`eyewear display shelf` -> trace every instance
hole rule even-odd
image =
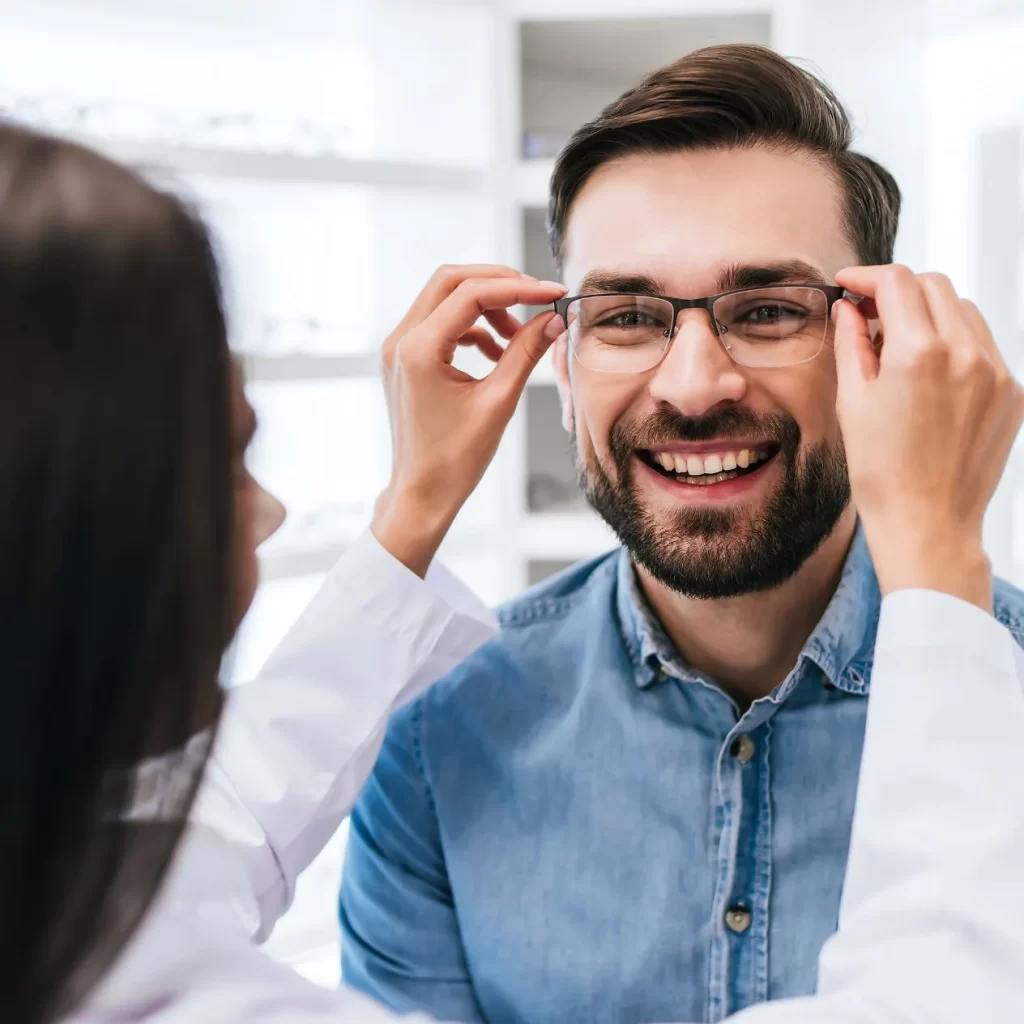
[[[540,279],[559,279],[547,242],[546,215],[549,183],[556,155],[574,130],[649,72],[698,47],[728,42],[772,43],[777,3],[737,3],[726,0],[703,2],[638,2],[627,5],[596,0],[508,0],[503,7],[504,72],[508,130],[499,150],[505,161],[501,180],[509,246],[505,259]],[[512,590],[536,583],[579,560],[600,555],[618,543],[608,528],[585,504],[580,495],[568,437],[563,428],[553,365],[548,357],[531,379],[525,400],[505,442],[506,471],[514,489],[512,493],[517,557],[510,580]]]
[[[347,185],[387,192],[476,197],[490,205],[495,227],[490,257],[546,279],[558,275],[548,252],[545,224],[548,185],[555,155],[573,130],[652,69],[698,47],[720,42],[772,42],[777,4],[710,0],[638,0],[625,9],[619,3],[565,0],[466,0],[466,6],[486,9],[492,20],[493,59],[487,64],[492,80],[474,83],[492,98],[490,159],[482,166],[257,149],[213,140],[134,141],[78,131],[80,139],[151,174],[297,186]],[[500,602],[576,561],[608,551],[617,543],[608,528],[581,502],[551,365],[548,359],[538,369],[480,492],[455,527],[441,554],[490,602]],[[269,353],[240,352],[249,383],[261,386],[347,380],[373,381],[377,377],[380,330],[366,337],[365,350],[341,354],[305,352]],[[340,516],[323,542],[273,546],[263,557],[263,577],[267,582],[322,576],[368,519],[370,494],[365,507]],[[469,370],[484,368],[470,357],[462,363]]]

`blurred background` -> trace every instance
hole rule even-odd
[[[212,225],[225,269],[232,341],[247,366],[250,396],[262,423],[251,460],[254,473],[289,506],[289,522],[262,554],[263,583],[239,639],[232,670],[236,681],[251,677],[304,606],[339,553],[364,526],[389,469],[387,422],[376,372],[379,343],[438,264],[506,262],[544,279],[554,276],[543,226],[552,159],[572,131],[649,70],[702,45],[739,41],[763,43],[815,65],[846,102],[858,127],[857,148],[881,160],[897,176],[906,198],[896,258],[918,270],[942,270],[981,307],[1018,374],[1024,351],[1024,0],[590,0],[0,0],[0,114],[83,139],[191,197]],[[579,559],[601,553],[615,542],[579,499],[550,368],[539,370],[491,471],[463,514],[443,552],[447,564],[488,602],[497,603]],[[295,906],[271,938],[270,951],[322,984],[338,983],[336,900],[343,832],[302,880]],[[998,573],[1024,583],[1024,481],[1016,455],[987,523],[987,543]]]

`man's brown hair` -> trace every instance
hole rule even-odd
[[[844,195],[848,238],[863,264],[892,263],[901,198],[895,178],[875,161],[850,149],[854,128],[836,93],[818,78],[764,46],[732,44],[698,49],[652,73],[574,133],[557,159],[551,184],[548,223],[550,245],[558,266],[563,265],[566,226],[573,202],[590,175],[601,165],[628,154],[760,146],[812,153],[826,162]]]

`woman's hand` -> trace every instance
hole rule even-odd
[[[948,278],[940,274],[915,275],[904,266],[852,267],[835,276],[838,284],[869,299],[881,322],[881,334],[872,340],[864,314],[848,300],[837,303],[834,311],[839,382],[837,408],[845,445],[854,502],[861,516],[883,593],[918,587],[945,591],[992,611],[991,570],[982,546],[982,525],[985,511],[1001,477],[1024,413],[1021,388],[1011,375],[977,306],[959,297]]]
[[[532,370],[564,328],[554,312],[541,313],[523,326],[507,311],[510,306],[548,304],[565,293],[562,285],[537,280],[502,266],[460,266],[440,268],[383,346],[382,369],[392,431],[392,478],[376,504],[372,528],[380,544],[417,574],[424,575],[453,520],[491,462]],[[458,345],[473,345],[498,364],[487,377],[476,379],[452,366]],[[508,343],[504,350],[485,329],[474,325],[483,316]]]

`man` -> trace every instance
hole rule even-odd
[[[345,979],[399,1010],[423,1009],[442,1019],[489,1022],[718,1020],[753,1003],[813,992],[820,947],[836,928],[863,735],[879,606],[879,588],[853,506],[838,421],[830,315],[842,291],[868,292],[853,265],[891,264],[900,193],[887,171],[850,151],[851,125],[829,89],[766,49],[732,46],[697,52],[654,74],[575,135],[559,158],[552,183],[551,238],[569,295],[558,307],[567,329],[555,352],[564,410],[587,498],[619,534],[624,550],[573,569],[501,610],[504,633],[392,721],[379,763],[353,816],[341,905]],[[879,273],[915,332],[929,328],[960,303],[947,280],[890,266]],[[1024,595],[997,581],[995,616],[1021,640]]]

